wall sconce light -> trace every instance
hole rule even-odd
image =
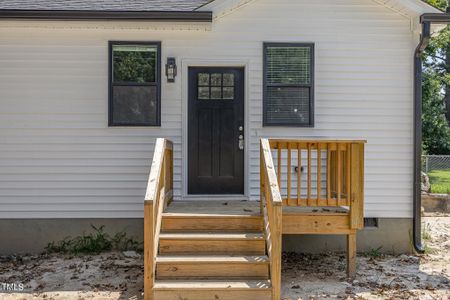
[[[175,82],[175,78],[177,74],[177,72],[176,59],[173,57],[169,57],[168,56],[166,66],[165,64],[167,81],[168,82],[172,83]]]

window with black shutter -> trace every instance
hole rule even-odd
[[[264,62],[263,121],[263,126],[288,126],[313,127],[314,123],[314,44],[296,43],[264,43],[263,52]]]
[[[160,42],[147,43],[139,42],[110,42],[109,46],[110,60],[110,72],[109,76],[110,80],[109,103],[109,126],[160,126],[160,84],[161,80],[160,69]]]

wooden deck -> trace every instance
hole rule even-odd
[[[363,226],[364,141],[308,140],[261,140],[261,201],[204,201],[200,200],[184,201],[172,201],[173,164],[171,142],[158,138],[144,206],[144,291],[145,299],[167,300],[240,299],[245,300],[280,299],[282,238],[282,234],[341,234],[347,236],[347,276],[352,277],[356,270],[356,231]],[[295,161],[297,169],[293,172]]]

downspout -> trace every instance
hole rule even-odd
[[[413,200],[413,245],[415,250],[419,253],[424,253],[424,248],[422,244],[421,233],[421,157],[422,153],[421,149],[422,141],[422,60],[421,55],[428,44],[430,39],[430,22],[426,21],[422,23],[422,31],[419,43],[415,50],[414,57],[414,168],[413,181],[414,185]]]
[[[413,184],[414,188],[413,193],[413,245],[415,250],[419,253],[424,253],[421,236],[421,157],[422,153],[421,149],[422,143],[422,60],[421,55],[429,43],[431,35],[431,23],[445,25],[450,24],[450,7],[447,7],[446,13],[425,13],[420,18],[420,22],[422,26],[422,30],[419,42],[415,50],[414,57],[414,165]]]

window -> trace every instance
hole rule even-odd
[[[234,100],[234,73],[198,73],[198,92],[197,90],[199,100]]]
[[[313,105],[314,93],[314,44],[292,43],[264,43],[264,48],[263,53],[264,59],[263,126],[292,126],[311,127],[314,123]]]
[[[160,126],[160,84],[161,80],[160,63],[160,42],[145,43],[141,42],[110,42],[109,46],[110,58],[110,65],[109,76],[110,80],[109,103],[109,126]]]

